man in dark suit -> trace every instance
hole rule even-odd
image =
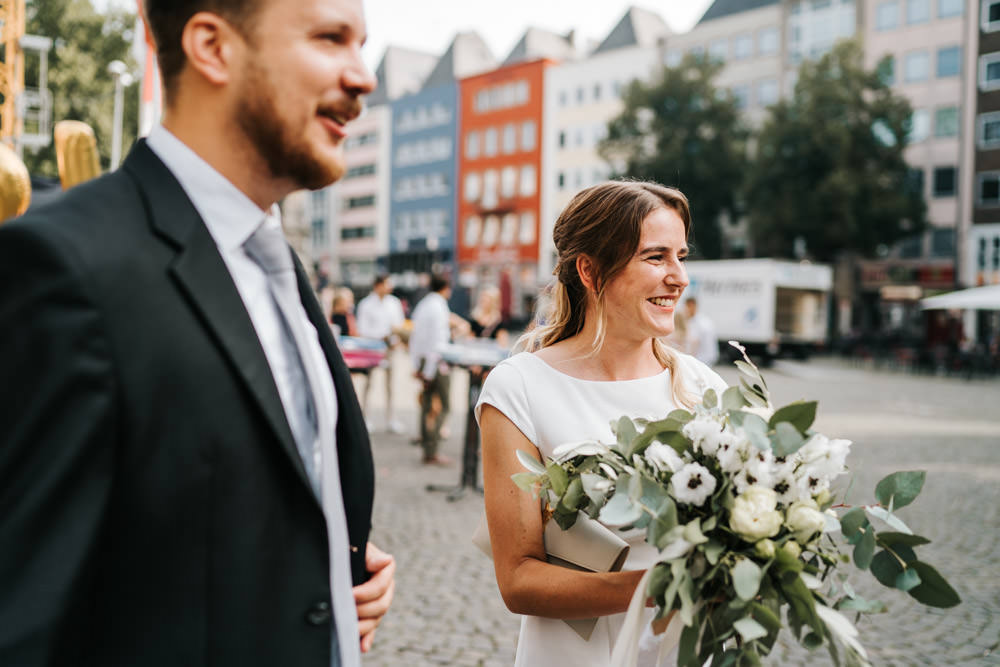
[[[345,129],[375,82],[359,57],[366,30],[360,0],[145,0],[147,18],[155,36],[166,96],[165,123],[135,147],[123,166],[0,229],[0,665],[275,666],[357,665],[393,595],[394,562],[369,543],[374,476],[368,437],[349,374],[301,267],[281,236],[276,202],[294,189],[323,187],[342,176]]]

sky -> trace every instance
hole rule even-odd
[[[631,5],[658,13],[675,32],[686,32],[699,19],[712,0],[364,0],[369,39],[364,49],[364,58],[370,68],[375,69],[389,44],[441,55],[458,31],[475,30],[482,36],[498,59],[505,57],[529,25],[565,34],[572,29],[585,38],[598,41],[604,38]],[[99,10],[108,6],[135,7],[135,0],[91,0]]]

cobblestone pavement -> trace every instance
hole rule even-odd
[[[908,596],[884,588],[857,572],[851,579],[861,595],[886,601],[890,613],[863,618],[858,628],[874,665],[1000,665],[1000,382],[877,372],[822,360],[805,363],[779,363],[764,373],[777,404],[801,398],[820,399],[819,431],[855,441],[850,462],[856,473],[847,502],[872,500],[875,482],[889,472],[905,469],[927,469],[928,477],[923,494],[900,514],[915,531],[934,541],[920,549],[923,558],[941,569],[960,594],[964,602],[952,610],[930,610],[911,603]],[[512,665],[519,620],[505,609],[496,588],[490,562],[468,541],[482,514],[482,497],[474,491],[451,503],[443,492],[426,491],[427,484],[451,486],[458,482],[467,386],[464,373],[457,370],[453,384],[453,413],[450,419],[451,437],[441,450],[456,460],[454,468],[422,467],[419,449],[409,444],[417,423],[415,384],[403,372],[396,375],[395,405],[410,434],[393,436],[382,431],[381,375],[375,375],[371,410],[377,479],[373,540],[396,557],[398,564],[396,599],[376,638],[376,647],[363,661],[369,666]],[[786,639],[777,645],[769,663],[783,666],[832,665],[825,650],[810,654]],[[737,374],[724,366],[718,370],[730,382]]]

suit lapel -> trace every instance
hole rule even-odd
[[[144,196],[148,216],[154,229],[176,248],[176,255],[168,271],[216,340],[263,414],[304,484],[310,484],[293,439],[271,370],[247,311],[215,243],[196,210],[170,171],[142,141],[137,145],[123,165],[123,169],[133,177]]]

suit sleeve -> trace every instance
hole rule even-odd
[[[67,242],[61,245],[45,239],[28,224],[13,223],[0,230],[0,498],[0,665],[47,665],[56,653],[80,640],[71,636],[95,595],[93,573],[98,539],[111,490],[115,428],[115,393],[108,339],[102,328],[100,313],[86,290],[89,276]]]

